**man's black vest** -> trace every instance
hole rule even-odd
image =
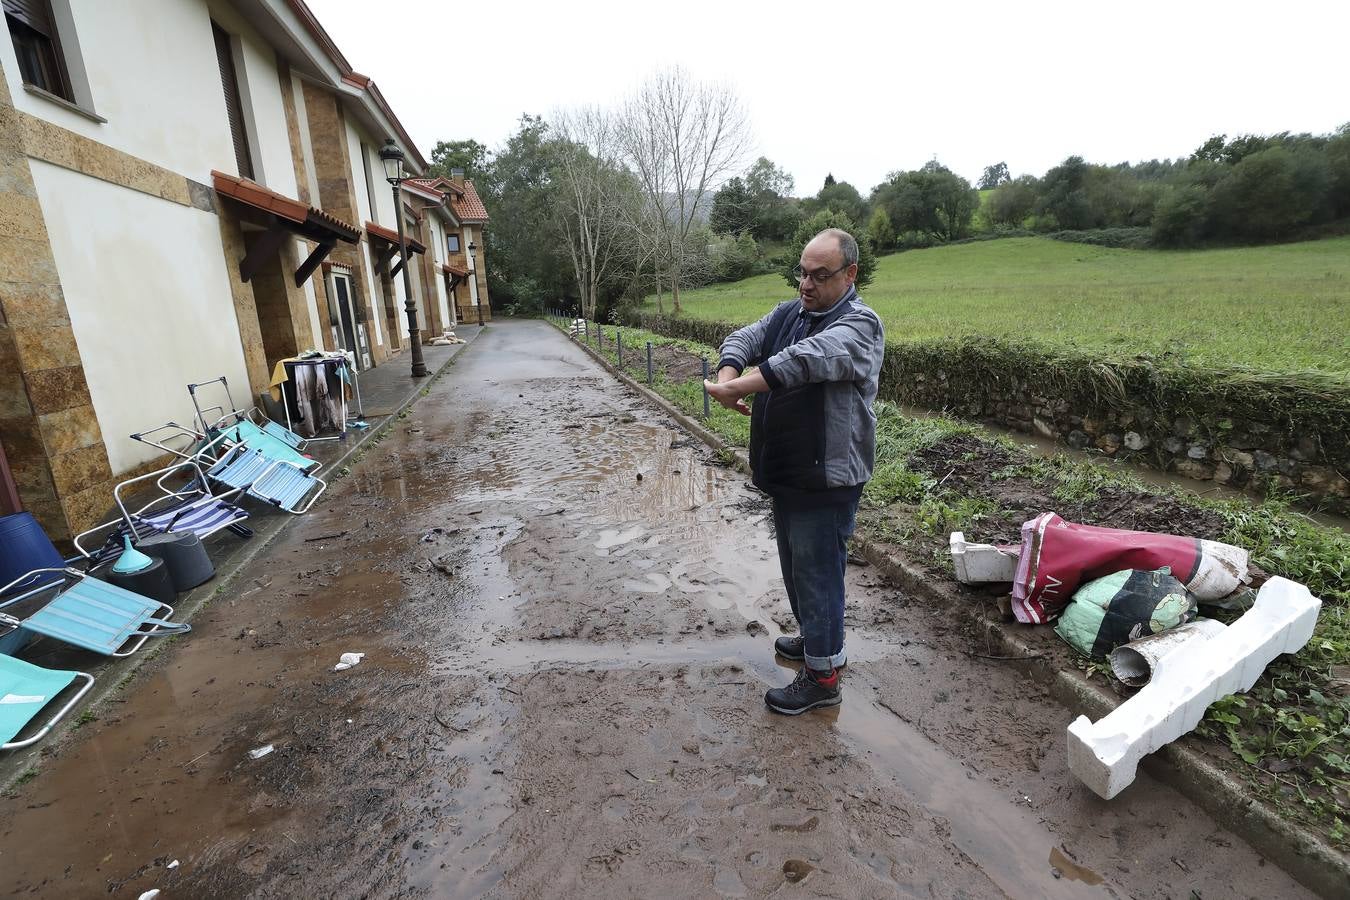
[[[860,492],[857,486],[830,487],[827,483],[824,463],[826,456],[825,383],[817,382],[755,395],[752,409],[749,453],[753,484],[779,500],[797,505],[821,505],[855,499]],[[795,341],[793,333],[800,319],[806,318],[805,327],[796,340],[818,334],[850,310],[851,302],[840,302],[825,316],[811,316],[801,312],[801,306],[783,306],[769,323],[767,331],[773,338],[763,357],[770,358]]]

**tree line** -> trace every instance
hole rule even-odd
[[[1256,243],[1293,238],[1308,233],[1308,229],[1350,216],[1350,122],[1331,134],[1244,135],[1230,140],[1224,135],[1213,136],[1187,158],[1139,165],[1095,166],[1074,155],[1039,178],[1024,176],[998,184],[989,197],[988,218],[993,227],[1025,227],[1035,231],[1076,230],[1130,227],[1147,229],[1150,245],[1163,248],[1190,247],[1210,243]]]
[[[443,142],[432,152],[433,168],[468,169],[492,211],[488,229],[493,297],[524,306],[569,299],[587,316],[605,316],[616,306],[655,294],[658,308],[680,309],[680,292],[690,287],[775,271],[787,275],[805,241],[825,227],[844,227],[860,239],[860,284],[867,285],[879,254],[969,239],[1038,233],[1108,244],[1170,248],[1294,239],[1350,217],[1350,122],[1331,134],[1217,135],[1186,157],[1102,166],[1072,155],[1040,176],[1012,176],[1005,162],[989,165],[974,186],[935,159],[916,169],[894,171],[866,194],[829,174],[814,195],[798,197],[793,177],[763,155],[744,168],[748,129],[745,111],[729,88],[693,81],[678,68],[652,76],[616,109],[591,107],[522,118],[517,131],[493,154],[476,141]]]

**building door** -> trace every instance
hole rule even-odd
[[[367,336],[364,322],[359,321],[355,313],[354,299],[350,275],[334,272],[332,276],[337,308],[337,315],[333,325],[335,332],[335,341],[340,348],[351,352],[355,358],[358,370],[364,370],[370,367],[371,361]]]

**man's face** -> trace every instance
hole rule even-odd
[[[840,300],[855,280],[857,275],[857,263],[844,267],[843,256],[836,239],[824,235],[812,240],[803,250],[799,262],[804,274],[798,282],[800,296],[804,309],[815,312],[827,310]],[[823,282],[819,283],[811,275],[829,275]]]

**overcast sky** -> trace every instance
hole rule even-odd
[[[1103,163],[1186,155],[1214,133],[1329,132],[1350,119],[1349,0],[1262,2],[1090,2],[754,2],[742,0],[681,0],[668,6],[605,0],[446,3],[441,0],[306,0],[357,71],[373,77],[425,155],[438,140],[473,138],[495,149],[513,132],[520,114],[619,100],[655,69],[678,64],[700,79],[727,81],[744,101],[751,119],[756,155],[766,155],[795,177],[798,195],[814,194],[829,171],[865,194],[892,170],[916,168],[934,157],[974,182],[987,164],[1005,160],[1013,174],[1040,174],[1072,153]]]

